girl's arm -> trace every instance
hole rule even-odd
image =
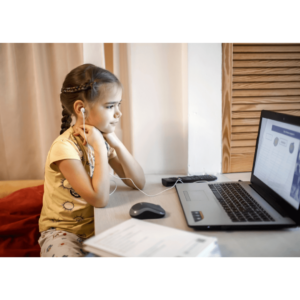
[[[94,145],[95,163],[94,173],[92,178],[89,176],[84,168],[82,163],[80,160],[70,159],[66,159],[54,162],[58,167],[63,175],[73,188],[84,200],[90,204],[95,207],[104,207],[108,204],[110,184],[109,167],[107,161],[107,150],[105,145],[103,141],[103,145],[98,147]]]
[[[101,133],[93,126],[86,125],[86,135],[94,150],[95,160],[95,164],[94,173],[92,178],[88,175],[80,160],[70,159],[66,159],[55,162],[63,175],[67,180],[75,191],[86,201],[95,207],[104,207],[108,204],[110,184],[109,167],[107,160],[107,151],[104,139]],[[84,133],[81,125],[73,130],[75,130],[74,136],[80,136],[81,139],[84,139]]]
[[[115,134],[114,132],[107,134],[102,134],[105,138],[110,145],[110,146],[114,148],[118,156],[109,160],[109,163],[114,170],[120,178],[131,178],[135,184],[139,189],[143,189],[145,185],[145,176],[142,168]],[[136,188],[130,180],[122,180],[126,185],[136,189]]]
[[[98,207],[104,207],[107,205],[109,198],[110,179],[109,172],[109,167],[107,161],[107,153],[105,144],[104,147],[100,145],[98,147],[94,147],[95,162],[94,171],[92,179],[92,184],[93,188],[97,195],[98,201],[97,206],[95,205],[93,206]]]

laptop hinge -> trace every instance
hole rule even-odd
[[[253,185],[253,183],[249,185],[252,189],[260,195],[270,206],[274,209],[283,217],[288,217],[288,215],[280,205],[272,200],[270,196],[269,198],[266,192],[265,194],[259,187]]]

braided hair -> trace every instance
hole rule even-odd
[[[65,106],[62,106],[63,110],[62,112],[62,116],[63,116],[61,120],[62,122],[60,134],[61,134],[69,128],[71,124],[72,120],[72,118],[68,111],[63,107]]]
[[[116,84],[121,87],[121,84],[117,77],[109,71],[91,64],[83,64],[74,69],[69,73],[67,75],[63,83],[60,96],[60,100],[63,108],[62,115],[63,116],[61,120],[62,122],[60,134],[64,132],[70,127],[72,120],[71,116],[76,115],[74,111],[74,102],[77,100],[81,100],[91,105],[95,104],[96,100],[100,97],[102,91],[102,87],[108,84]]]

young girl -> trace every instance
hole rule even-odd
[[[74,69],[66,77],[61,92],[60,97],[63,108],[62,128],[59,136],[53,143],[48,153],[45,168],[45,176],[43,206],[39,222],[39,228],[41,235],[39,242],[41,249],[41,256],[55,257],[82,256],[86,254],[82,248],[82,241],[94,235],[94,218],[93,207],[105,207],[109,199],[110,181],[109,164],[120,178],[131,178],[139,189],[143,189],[145,182],[145,177],[142,169],[115,134],[114,130],[122,114],[119,107],[121,103],[122,93],[122,86],[118,79],[108,71],[90,64],[84,64]],[[76,116],[76,124],[70,127],[71,115]],[[135,188],[130,180],[123,180],[126,185]]]

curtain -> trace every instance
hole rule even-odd
[[[27,44],[0,44],[0,150],[0,180],[14,180],[43,179],[45,163],[50,146],[59,134],[61,127],[62,109],[59,96],[62,84],[67,73],[77,66],[83,63],[83,44]]]

